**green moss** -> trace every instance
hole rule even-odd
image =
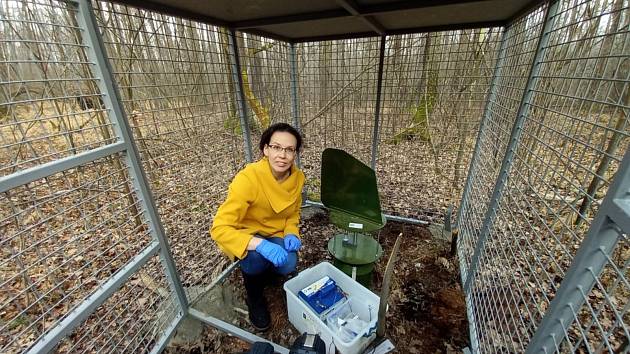
[[[438,94],[437,90],[438,76],[436,71],[430,71],[428,77],[426,91],[421,97],[417,105],[413,106],[408,109],[412,116],[411,118],[412,124],[399,132],[386,142],[393,144],[397,144],[405,140],[412,140],[417,138],[425,142],[430,142],[431,138],[429,126],[429,118],[434,109]]]
[[[14,329],[28,325],[30,322],[27,316],[25,315],[20,315],[15,318],[11,321],[9,323],[7,327],[8,330],[14,330]]]
[[[240,123],[240,119],[236,116],[234,115],[230,115],[224,120],[223,125],[224,129],[225,129],[231,133],[239,135],[242,134],[242,128]]]

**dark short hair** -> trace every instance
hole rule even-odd
[[[286,123],[275,123],[268,127],[262,134],[260,139],[259,148],[262,153],[265,146],[269,144],[272,136],[275,132],[287,132],[293,135],[296,139],[296,151],[300,151],[302,144],[302,137],[300,133],[292,126]]]

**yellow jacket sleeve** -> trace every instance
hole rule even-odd
[[[295,205],[294,211],[291,215],[287,220],[286,225],[284,231],[284,235],[291,234],[295,234],[293,235],[299,236],[299,231],[298,224],[300,219],[300,215],[302,200],[302,196],[300,194]]]
[[[218,245],[220,249],[233,259],[235,257],[242,259],[247,255],[247,247],[253,235],[240,228],[241,222],[245,216],[250,205],[254,202],[257,192],[256,184],[252,181],[243,173],[239,173],[230,184],[227,197],[225,201],[219,208],[214,218],[212,227],[210,231],[212,237]]]

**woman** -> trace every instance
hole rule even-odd
[[[220,249],[232,259],[237,258],[241,260],[240,265],[246,290],[250,321],[257,330],[264,331],[270,326],[270,317],[263,294],[265,279],[264,273],[271,271],[276,274],[286,275],[296,270],[297,252],[301,246],[298,225],[302,200],[301,194],[305,178],[303,173],[293,164],[302,144],[302,137],[296,129],[285,123],[276,123],[265,130],[260,139],[259,148],[263,155],[263,159],[248,165],[236,175],[229,187],[227,199],[219,208],[213,222],[210,232]]]

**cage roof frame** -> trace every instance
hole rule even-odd
[[[208,1],[186,0],[112,0],[115,2],[244,32],[293,43],[367,37],[488,27],[504,27],[546,0],[320,0],[316,1],[290,0],[218,0]]]

